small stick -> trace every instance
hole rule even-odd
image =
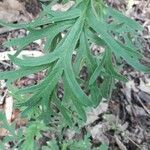
[[[148,108],[147,110],[147,108],[143,103],[139,97],[138,96],[136,97],[137,99],[140,103],[146,112],[150,115],[150,112]]]

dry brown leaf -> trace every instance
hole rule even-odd
[[[23,0],[25,1],[17,0],[5,0],[1,2],[0,3],[0,19],[5,20],[7,22],[24,21],[29,21],[33,19],[34,17],[38,15],[40,9],[36,0]]]
[[[7,97],[5,100],[5,108],[4,109],[7,121],[8,121],[9,124],[11,121],[13,109],[13,98],[11,97]]]
[[[0,138],[5,136],[8,135],[8,131],[6,129],[2,128],[0,128]]]
[[[23,5],[16,0],[6,0],[2,2],[0,2],[0,19],[10,22],[17,21],[18,19],[19,17],[20,19],[20,13],[18,12],[24,10]]]
[[[66,11],[70,9],[75,3],[74,1],[69,1],[69,2],[63,5],[64,4],[56,4],[52,6],[52,10],[55,11]]]
[[[86,125],[87,125],[93,122],[98,119],[98,115],[99,115],[107,111],[108,109],[108,103],[106,102],[101,102],[95,109],[93,108],[89,111],[88,111],[86,115],[87,115],[87,120],[85,124]]]
[[[149,94],[150,94],[150,79],[147,79],[147,83],[144,83],[141,79],[140,81],[140,85],[137,87],[142,91],[143,91]]]
[[[17,109],[13,110],[13,111],[11,119],[11,122],[15,121],[16,122],[16,126],[17,128],[23,126],[24,126],[28,123],[28,119],[26,118],[21,118],[20,115],[20,110],[18,109]]]
[[[17,0],[5,0],[4,2],[3,0],[3,5],[7,8],[9,9],[21,11],[23,9],[23,5]]]
[[[109,141],[106,135],[105,134],[106,131],[108,131],[108,128],[106,123],[103,123],[99,124],[93,127],[89,127],[87,128],[88,132],[90,132],[92,136],[93,139],[98,141],[104,144],[105,144],[109,145]]]

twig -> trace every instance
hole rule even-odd
[[[122,143],[118,137],[118,136],[115,135],[115,139],[118,146],[121,150],[127,150],[126,146]]]
[[[129,140],[141,150],[141,147],[129,137],[127,137]]]
[[[5,107],[4,107],[6,118],[9,124],[10,122],[11,124],[11,120],[13,109],[13,98],[11,97],[7,97],[5,101]]]
[[[150,115],[150,112],[147,108],[143,103],[139,97],[137,95],[136,97],[137,99],[140,103],[146,112]]]

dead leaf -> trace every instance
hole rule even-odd
[[[89,111],[87,113],[87,120],[85,124],[86,125],[87,125],[93,122],[99,118],[98,115],[99,115],[107,111],[108,109],[108,103],[106,102],[101,102],[95,109],[93,108]]]
[[[142,91],[148,93],[150,93],[150,79],[147,79],[147,83],[144,83],[141,79],[140,81],[140,85],[137,87]]]
[[[8,131],[6,129],[2,128],[0,128],[0,138],[5,136],[8,135]]]
[[[13,98],[11,97],[7,97],[5,100],[5,108],[4,109],[7,121],[8,121],[9,124],[11,121],[13,109]]]
[[[52,10],[55,11],[63,11],[63,12],[68,10],[76,3],[73,1],[69,1],[69,2],[63,5],[64,4],[56,4],[52,6]]]
[[[115,139],[117,144],[120,149],[121,150],[127,150],[126,146],[124,145],[118,137],[118,136],[115,135]]]
[[[88,132],[90,132],[92,136],[93,139],[98,141],[104,144],[105,144],[109,145],[109,141],[107,137],[105,136],[105,132],[108,131],[108,128],[106,123],[103,123],[99,124],[93,127],[89,127],[87,128]]]
[[[19,10],[20,11],[24,10],[22,5],[16,0],[5,0],[2,2],[0,2],[0,19],[4,20],[8,22],[12,22],[17,21],[20,16]]]

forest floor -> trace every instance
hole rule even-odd
[[[93,109],[89,112],[87,114],[88,119],[83,129],[85,131],[81,131],[78,136],[74,132],[70,131],[72,133],[66,133],[66,139],[83,137],[87,132],[91,134],[92,138],[91,143],[92,141],[93,146],[97,146],[103,143],[109,144],[109,150],[150,150],[150,74],[140,73],[132,69],[129,65],[125,64],[123,73],[127,76],[129,80],[127,83],[117,82],[116,87],[113,91],[111,98],[108,102],[104,100],[96,109]],[[119,10],[124,12],[126,15],[139,22],[144,28],[141,38],[143,49],[140,51],[144,54],[148,61],[143,61],[146,65],[150,66],[150,0],[134,0],[129,2],[124,0],[123,1],[117,0],[107,0],[108,4]],[[29,21],[35,18],[38,14],[40,12],[40,8],[38,4],[35,0],[30,1],[26,0],[22,3],[15,0],[11,0],[11,5],[10,3],[6,5],[4,1],[0,1],[0,19],[6,20],[10,22],[16,22]],[[13,48],[9,49],[3,46],[4,42],[11,38],[18,37],[22,37],[26,34],[26,30],[8,30],[4,27],[0,27],[0,71],[12,70],[15,66],[10,62],[6,56],[7,52],[13,53],[14,49]],[[4,81],[0,81],[0,111],[4,111],[4,106],[7,102],[7,98],[9,98],[6,86]],[[25,78],[16,82],[16,85],[19,87],[27,86],[33,84],[43,77],[43,74],[38,74],[38,75]],[[39,55],[35,52],[38,48],[39,54],[42,50],[43,46],[43,41],[36,41],[35,43],[31,44],[26,48],[27,52],[31,53],[34,55]],[[26,120],[17,119],[19,126],[26,124]],[[11,120],[17,118],[14,116],[20,112],[17,110],[13,111],[13,117]],[[0,135],[1,137],[5,135],[5,131],[0,130]],[[45,143],[44,139],[41,145]],[[47,134],[47,138],[49,137]]]

